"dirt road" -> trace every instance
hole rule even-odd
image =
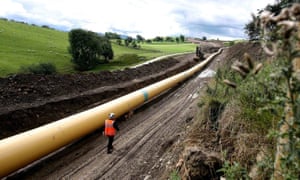
[[[206,78],[201,78],[197,76],[169,91],[152,101],[137,109],[134,113],[128,120],[120,122],[120,130],[117,135],[114,142],[115,151],[111,154],[106,154],[106,149],[107,139],[102,135],[100,130],[84,138],[52,156],[25,171],[10,177],[9,179],[106,179],[163,179],[165,170],[167,168],[173,164],[178,160],[178,153],[175,152],[180,150],[180,141],[183,141],[186,130],[193,119],[196,111],[199,93],[208,79]],[[209,66],[212,67],[216,65],[216,60]]]

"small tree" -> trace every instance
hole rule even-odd
[[[137,35],[136,37],[138,44],[140,42],[144,42],[145,41],[145,37],[144,39],[141,35]]]
[[[118,45],[122,45],[122,40],[121,39],[117,39],[117,41],[116,41]]]
[[[179,37],[181,42],[184,42],[185,40],[185,36],[184,35],[180,35],[180,37]]]
[[[251,40],[258,40],[260,37],[260,32],[261,30],[259,24],[258,26],[259,22],[260,19],[258,18],[262,13],[265,9],[266,10],[274,14],[274,15],[278,15],[281,11],[284,8],[289,7],[294,3],[299,3],[300,1],[298,0],[277,0],[275,4],[271,5],[267,5],[264,9],[258,11],[257,15],[253,15],[253,17],[252,21],[246,24],[244,28],[246,34],[248,35],[250,41]],[[267,27],[264,27],[273,31],[275,30],[274,28],[276,27],[275,24],[271,23],[269,23]],[[272,37],[272,39],[276,39],[278,37]]]
[[[246,34],[247,34],[250,41],[258,40],[260,37],[260,31],[261,31],[259,27],[259,26],[256,25],[256,22],[260,21],[259,20],[257,17],[253,16],[253,21],[252,21],[245,25],[244,29]]]
[[[101,45],[100,43],[101,50],[101,54],[104,58],[106,62],[109,62],[109,60],[113,59],[114,55],[110,41],[105,37],[101,37]]]
[[[125,41],[125,46],[127,46],[128,47],[130,43],[129,42],[126,38],[125,40],[124,43]]]
[[[162,42],[163,41],[163,37],[157,36],[152,40],[158,42]]]
[[[174,41],[173,37],[167,36],[165,39],[166,42],[174,42]]]
[[[99,36],[98,34],[90,31],[86,31],[81,29],[74,29],[69,32],[69,40],[70,44],[69,51],[71,53],[72,57],[71,61],[75,64],[75,68],[81,71],[89,70],[94,68],[97,65],[99,57],[103,56],[106,61],[113,58],[113,53],[110,41],[107,38]]]
[[[136,41],[134,41],[131,43],[133,48],[137,48],[138,47]]]
[[[90,32],[80,29],[74,29],[69,32],[69,39],[70,45],[69,52],[71,53],[72,57],[71,61],[75,64],[75,68],[81,71],[88,70],[92,69],[96,65],[97,59],[97,55],[99,51],[99,45],[95,33]]]
[[[105,32],[105,37],[109,39],[121,39],[119,34],[111,32]]]
[[[131,36],[128,36],[126,40],[127,40],[129,44],[132,43],[133,39]]]
[[[127,46],[128,47],[133,40],[133,38],[129,36],[125,39],[125,46]]]

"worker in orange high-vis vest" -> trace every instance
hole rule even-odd
[[[120,131],[119,130],[118,126],[115,120],[115,115],[114,113],[110,113],[109,115],[109,119],[105,120],[105,124],[104,135],[108,137],[107,153],[109,154],[112,153],[113,149],[113,143],[115,134],[116,136],[116,131]]]

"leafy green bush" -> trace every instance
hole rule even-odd
[[[240,165],[239,163],[235,162],[232,165],[229,161],[225,161],[223,168],[219,169],[218,172],[223,172],[227,180],[246,180],[250,179],[247,173],[247,170]]]
[[[49,74],[55,74],[57,72],[56,67],[54,64],[50,63],[41,63],[37,64],[33,64],[27,67],[21,67],[20,71],[23,73],[38,74],[48,75]]]

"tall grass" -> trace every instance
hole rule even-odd
[[[207,89],[207,95],[205,103],[209,103],[213,101],[219,102],[225,105],[229,103],[234,103],[240,110],[240,114],[236,117],[238,121],[243,121],[249,125],[249,132],[253,132],[255,131],[260,133],[267,134],[270,128],[270,127],[274,126],[274,119],[279,120],[281,114],[284,110],[279,106],[273,105],[273,107],[266,107],[266,102],[270,102],[274,100],[281,91],[277,90],[281,88],[278,84],[280,80],[268,75],[278,66],[266,64],[264,68],[256,75],[251,75],[243,78],[237,73],[230,70],[230,67],[225,67],[218,70],[215,77],[215,83],[211,84]],[[237,84],[237,88],[232,88],[223,83],[223,79],[229,79]],[[271,109],[277,109],[277,115]]]
[[[271,136],[271,139],[266,137],[277,128],[277,122],[279,122],[284,110],[280,104],[272,103],[276,101],[282,91],[280,84],[281,79],[270,75],[275,70],[279,67],[275,64],[271,64],[265,63],[263,68],[257,75],[250,71],[249,76],[241,77],[239,73],[232,71],[230,67],[224,67],[218,70],[213,82],[208,85],[206,94],[199,104],[202,112],[207,114],[202,115],[209,120],[208,124],[212,124],[218,135],[226,144],[221,144],[223,152],[230,151],[225,158],[226,161],[221,170],[229,180],[233,176],[245,171],[246,170],[250,171],[251,167],[255,161],[257,154],[266,147],[272,147],[265,151],[274,152],[274,147],[271,145],[275,143],[275,138]],[[236,84],[233,88],[224,83],[223,79],[229,79]],[[266,168],[271,165],[262,163]],[[227,141],[233,143],[228,147]],[[264,176],[270,176],[270,172]],[[215,120],[214,116],[220,119]],[[272,171],[268,168],[268,172]]]

